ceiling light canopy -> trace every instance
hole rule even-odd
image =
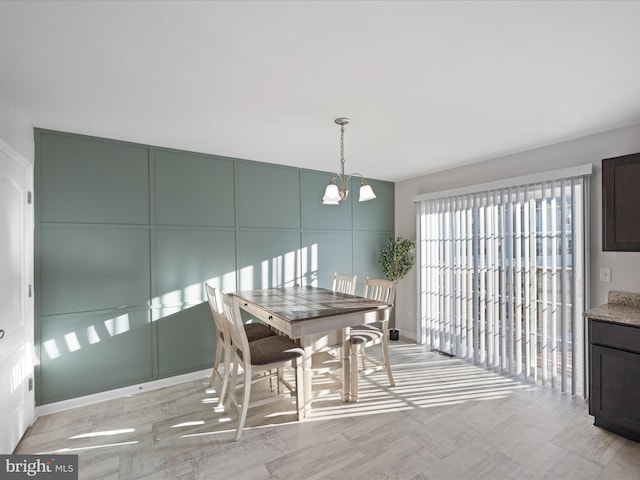
[[[348,188],[351,177],[355,175],[360,177],[361,181],[359,197],[360,202],[368,201],[376,198],[371,186],[367,183],[362,175],[358,173],[354,173],[345,178],[344,167],[345,163],[344,152],[344,134],[345,126],[351,121],[347,118],[341,117],[334,120],[339,125],[341,130],[340,137],[340,171],[334,174],[326,188],[323,198],[323,204],[328,205],[339,205],[339,202],[347,198],[349,192]]]

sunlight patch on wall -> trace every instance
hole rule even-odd
[[[301,285],[305,285],[318,286],[318,271],[319,265],[318,244],[316,243],[308,247],[303,247],[300,251],[300,256],[302,268],[301,273]]]
[[[64,335],[66,345],[69,352],[73,352],[81,349],[81,346],[78,340],[78,338],[76,332],[71,332]]]
[[[216,288],[222,289],[225,292],[235,292],[236,288],[236,271],[231,271],[220,276],[212,277],[199,282],[188,285],[182,288],[171,291],[153,298],[152,303],[154,309],[151,321],[156,321],[164,317],[178,313],[186,307],[190,307],[204,303],[207,301],[204,285],[205,281],[210,283]]]
[[[110,336],[112,337],[116,335],[124,333],[130,330],[129,318],[129,314],[124,314],[117,317],[111,319],[105,320],[104,324]]]
[[[94,325],[90,325],[92,326],[87,327],[87,338],[88,342],[92,345],[99,342],[101,340],[97,331]]]
[[[61,355],[55,340],[51,339],[44,342],[43,345],[48,356],[52,360],[60,357]]]
[[[163,305],[176,305],[182,303],[183,295],[183,290],[179,289],[164,294],[160,296],[160,303]]]
[[[236,287],[236,273],[237,272],[233,271],[227,273],[223,275],[223,280],[222,287],[223,291],[227,292],[230,291],[234,291]]]
[[[269,274],[270,270],[269,265],[269,260],[265,260],[261,262],[261,283],[259,288],[268,288],[270,287],[269,280]]]
[[[218,276],[209,278],[198,284],[193,284],[199,288],[199,298],[198,302],[206,301],[206,293],[204,287],[204,283],[205,281],[211,284],[215,288],[221,289],[225,292],[231,292],[235,291],[236,287],[236,271],[231,271],[222,275],[222,277]]]
[[[240,290],[248,290],[274,288],[294,286],[301,283],[301,259],[303,255],[303,249],[297,249],[260,261],[253,265],[249,265],[244,267],[239,270],[240,279]]]
[[[202,303],[203,299],[203,288],[202,283],[198,283],[183,287],[182,292],[183,303],[188,304],[197,304]]]
[[[284,271],[282,272],[284,281],[284,286],[293,286],[297,283],[296,280],[296,263],[299,256],[300,250],[289,252],[284,255]]]
[[[254,269],[252,265],[244,267],[240,270],[240,290],[250,290],[254,289],[253,282],[254,273]]]

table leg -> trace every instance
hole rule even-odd
[[[300,346],[304,349],[302,380],[298,387],[298,401],[299,409],[302,405],[302,416],[305,417],[309,416],[311,410],[312,392],[312,359],[313,349],[307,338],[302,338],[300,341]]]
[[[299,362],[295,371],[296,377],[296,400],[297,410],[296,414],[298,422],[299,421],[305,418],[305,398],[304,394],[305,390],[304,385],[305,385],[304,364],[304,359],[298,359]]]
[[[346,327],[341,330],[342,344],[341,352],[342,370],[342,401],[346,403],[350,401],[351,391],[351,353],[350,332],[350,328]]]

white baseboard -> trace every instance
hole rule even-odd
[[[36,418],[42,416],[96,403],[109,400],[166,387],[194,380],[203,379],[208,379],[211,375],[212,369],[206,369],[200,371],[174,376],[144,383],[116,389],[80,397],[44,405],[36,406]]]

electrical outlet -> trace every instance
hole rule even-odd
[[[600,268],[600,281],[607,282],[611,282],[611,278],[612,272],[611,268]]]

